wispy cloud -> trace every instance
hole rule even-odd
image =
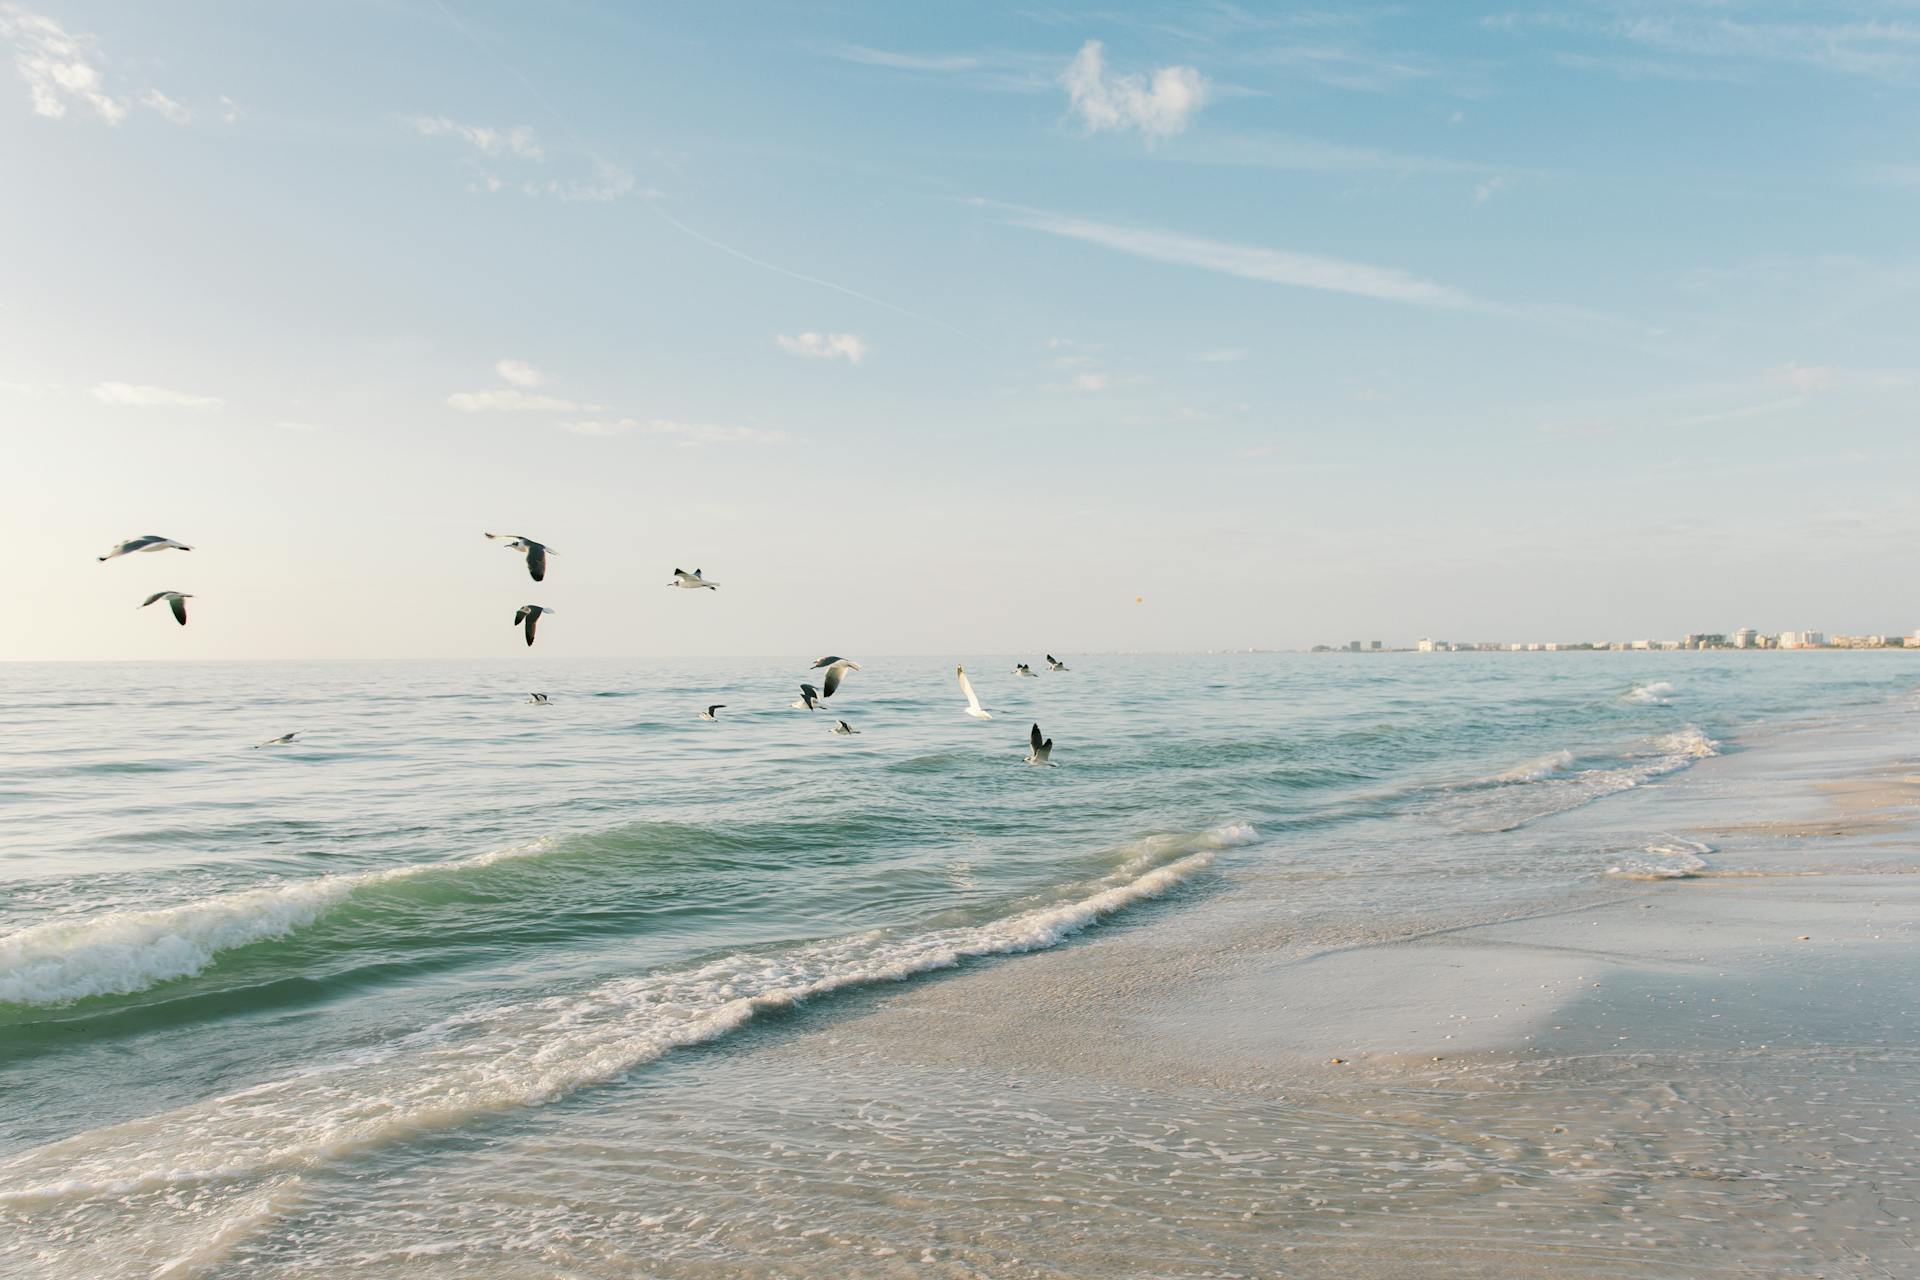
[[[112,126],[127,118],[127,103],[107,92],[104,68],[105,59],[92,35],[69,33],[58,21],[11,4],[0,4],[0,36],[15,48],[15,67],[28,85],[32,114],[49,119],[63,119],[75,105],[90,111]]]
[[[844,359],[853,364],[860,364],[870,349],[863,338],[854,334],[837,334],[808,331],[792,335],[780,334],[773,339],[780,348],[790,353],[816,359]]]
[[[584,420],[561,423],[562,428],[577,434],[592,436],[613,436],[637,432],[678,438],[684,444],[779,443],[787,438],[784,432],[737,426],[696,423],[667,419],[642,420],[633,418],[620,418],[611,420]]]
[[[967,55],[926,55],[903,53],[855,45],[848,45],[828,50],[832,56],[851,62],[894,69],[942,73],[974,70],[983,65],[978,57]]]
[[[141,98],[142,104],[171,123],[178,125],[187,125],[193,118],[192,110],[156,89],[150,89]]]
[[[1693,7],[1646,9],[1630,6],[1602,6],[1597,10],[1560,9],[1495,15],[1482,19],[1482,25],[1495,30],[1545,29],[1606,38],[1660,54],[1702,60],[1694,65],[1642,58],[1614,62],[1613,69],[1640,75],[1685,79],[1713,78],[1725,73],[1719,69],[1702,70],[1702,64],[1775,64],[1804,66],[1836,74],[1895,81],[1920,79],[1920,24],[1887,19],[1879,10],[1867,9],[1861,17],[1844,16],[1832,8],[1813,8],[1823,20],[1749,18],[1733,5],[1705,4]],[[1608,59],[1590,55],[1555,53],[1555,59],[1569,65],[1607,66]]]
[[[1488,164],[1357,146],[1282,133],[1227,136],[1207,136],[1165,153],[1168,158],[1183,163],[1314,173],[1473,174],[1488,172]]]
[[[1510,188],[1511,184],[1505,177],[1496,176],[1476,184],[1473,191],[1473,203],[1477,206],[1486,204],[1497,195]]]
[[[520,126],[504,129],[462,123],[445,116],[422,116],[412,118],[413,127],[423,136],[433,137],[448,136],[463,140],[484,156],[511,155],[530,160],[542,160],[544,152],[535,133],[530,127]]]
[[[544,374],[536,367],[525,361],[514,359],[501,359],[495,366],[497,374],[505,381],[521,388],[531,388],[543,385],[546,380]]]
[[[1459,290],[1393,268],[1292,251],[1215,240],[1152,228],[1130,227],[1013,206],[1001,206],[1010,224],[1088,243],[1149,260],[1200,269],[1264,283],[1347,294],[1437,309],[1492,311],[1500,309]]]
[[[596,412],[602,410],[603,406],[582,403],[558,397],[531,393],[516,389],[495,389],[471,392],[459,392],[447,396],[447,405],[461,412]]]
[[[153,385],[109,381],[96,384],[90,392],[96,400],[106,404],[131,407],[170,407],[204,409],[218,409],[224,405],[224,400],[218,397],[199,395]]]
[[[1089,132],[1137,130],[1150,142],[1180,133],[1208,100],[1210,85],[1196,68],[1178,65],[1159,67],[1148,76],[1110,73],[1105,69],[1102,42],[1088,39],[1061,76],[1073,110]]]

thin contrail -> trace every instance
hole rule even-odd
[[[825,288],[912,319],[939,327],[974,342],[980,341],[970,334],[948,323],[836,283],[802,273],[756,257],[713,238],[684,223],[666,211],[657,198],[647,202],[669,224],[690,237],[710,247],[763,269],[797,280]],[[432,0],[447,20],[473,44],[516,78],[556,121],[570,140],[599,166],[614,167],[583,141],[566,116],[525,74],[490,48],[454,11],[444,0]]]

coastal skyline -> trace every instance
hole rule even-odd
[[[1697,618],[1844,619],[1857,631],[1909,635],[1918,621],[1899,590],[1919,537],[1911,225],[1920,191],[1913,31],[1873,5],[1581,6],[1546,11],[1253,13],[1231,7],[946,13],[747,7],[718,15],[583,7],[562,27],[505,7],[430,3],[321,15],[35,3],[0,5],[0,145],[29,178],[0,209],[0,287],[0,433],[14,484],[0,519],[29,625],[10,629],[0,659],[510,656],[520,604],[550,605],[539,656],[803,652],[856,635],[870,652],[1195,650],[1227,641],[1302,648],[1420,618],[1428,634],[1665,635]],[[503,585],[482,530],[527,532],[556,550],[548,582]],[[154,532],[197,550],[99,566],[113,542]],[[190,628],[134,607],[163,588],[194,593]],[[689,600],[662,587],[673,567],[704,567],[724,588]]]

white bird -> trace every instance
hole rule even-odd
[[[719,583],[705,581],[699,568],[689,573],[676,567],[674,571],[674,580],[665,585],[687,589],[699,589],[703,588],[717,590]]]
[[[298,732],[291,732],[256,744],[254,749],[266,747],[292,744]]]
[[[1036,673],[1031,670],[1029,664],[1025,663],[1017,663],[1014,672],[1017,676],[1037,677]]]
[[[102,562],[125,555],[138,552],[154,552],[169,549],[191,551],[193,548],[183,543],[157,535],[146,535],[121,542],[112,548],[108,554],[96,558]]]
[[[794,709],[816,710],[821,696],[815,686],[808,683],[801,683],[800,688],[802,696],[800,700],[791,704]]]
[[[728,704],[712,704],[699,714],[699,718],[706,721],[716,721],[717,717],[714,713],[723,708]]]
[[[861,669],[858,663],[842,658],[835,657],[826,667],[823,684],[823,696],[830,698],[840,685],[847,671],[857,671]],[[816,668],[821,664],[816,663]]]
[[[1029,738],[1031,749],[1024,762],[1030,765],[1050,765],[1050,755],[1053,745],[1051,738],[1044,738],[1038,724],[1034,723],[1031,729]]]
[[[860,732],[843,719],[838,719],[830,732],[843,736],[856,734]]]
[[[1048,670],[1055,672],[1064,672],[1070,670],[1064,662],[1056,658],[1052,654],[1047,654],[1046,659]]]
[[[959,685],[968,703],[964,713],[979,720],[987,720],[992,718],[989,712],[983,709],[963,667],[956,667],[956,673]]]
[[[490,533],[484,534],[488,539],[503,542],[510,549],[524,552],[530,576],[536,583],[544,580],[547,556],[554,553],[546,545],[521,535],[503,535]]]
[[[550,705],[548,694],[536,692],[529,694],[528,703],[535,705]]]
[[[526,645],[530,646],[534,643],[537,620],[542,614],[552,614],[557,611],[535,604],[520,606],[514,617],[515,626],[524,625]]]
[[[146,598],[139,607],[144,608],[158,601],[166,599],[177,622],[183,626],[187,624],[187,613],[184,601],[193,596],[175,591],[159,591]]]

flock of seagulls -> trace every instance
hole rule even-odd
[[[821,672],[819,686],[803,681],[799,686],[801,697],[790,706],[814,712],[839,690],[849,673],[861,671],[860,663],[836,654],[818,657],[810,670]],[[551,547],[523,535],[486,532],[485,537],[523,555],[530,578],[537,583],[544,582]],[[145,535],[120,542],[97,560],[104,562],[129,555],[170,550],[193,551],[190,545],[159,535]],[[534,645],[539,619],[556,611],[540,604],[524,604],[517,609],[512,622],[523,631],[527,646]],[[138,606],[142,609],[164,600],[179,625],[186,626],[188,618],[185,602],[193,595],[172,589],[153,592]],[[1037,722],[1031,727],[1026,764],[1051,766],[1052,739],[1044,737]],[[956,667],[956,679],[966,701],[965,714],[979,720],[991,720],[993,714],[983,707],[963,667]],[[720,584],[705,579],[701,568],[688,572],[676,567],[667,586],[688,590],[717,590]],[[838,718],[830,731],[837,736],[851,736],[861,732],[843,718]],[[255,744],[259,747],[291,745],[298,734],[290,733]],[[698,714],[700,720],[713,722],[726,704],[711,704]],[[1067,672],[1067,665],[1051,654],[1045,656],[1049,672]],[[1021,661],[1013,670],[1017,676],[1038,678],[1030,664]],[[527,696],[530,705],[550,705],[549,696],[535,691]]]

